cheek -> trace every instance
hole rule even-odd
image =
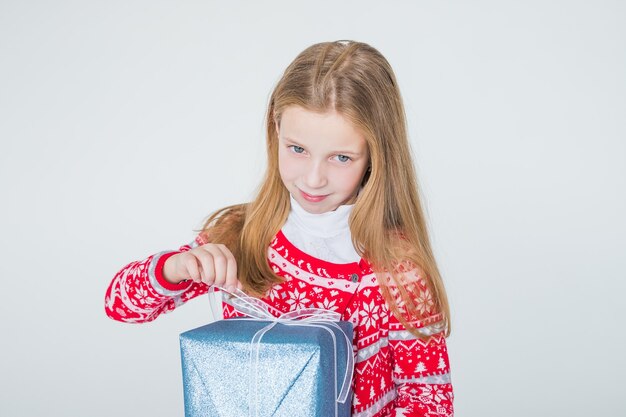
[[[289,155],[286,155],[279,151],[279,171],[282,181],[288,181],[292,180],[298,176],[298,165],[294,158]]]
[[[360,185],[364,170],[359,168],[360,169],[348,170],[337,174],[337,178],[340,182],[342,184],[342,188],[345,192],[350,193],[355,192],[359,185]]]

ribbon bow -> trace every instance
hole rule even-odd
[[[352,341],[335,322],[341,321],[341,315],[337,312],[316,308],[305,308],[284,313],[259,299],[249,296],[239,289],[229,291],[220,287],[215,287],[231,296],[230,303],[236,310],[254,320],[271,321],[268,325],[257,331],[251,341],[250,362],[250,369],[256,369],[259,360],[260,344],[262,337],[277,324],[316,327],[321,328],[329,332],[333,340],[335,361],[337,361],[337,341],[334,332],[327,327],[329,326],[339,329],[344,338],[348,354],[346,369],[336,402],[345,403],[349,393],[354,366],[354,358],[352,354]],[[258,392],[256,382],[256,371],[255,376],[251,381],[251,392],[255,393],[255,401],[249,408],[250,416],[258,416]],[[337,393],[337,381],[335,377],[335,393]],[[338,369],[335,365],[335,374]]]

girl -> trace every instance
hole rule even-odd
[[[355,367],[352,408],[353,416],[452,416],[453,398],[445,339],[449,334],[449,309],[444,287],[430,246],[408,142],[403,106],[394,73],[385,58],[368,44],[349,41],[314,44],[299,54],[286,70],[271,96],[267,113],[267,144],[268,166],[257,197],[250,203],[227,207],[211,215],[194,242],[175,251],[163,252],[129,264],[116,274],[106,293],[105,309],[111,319],[128,322],[147,322],[208,291],[211,285],[242,289],[284,312],[309,306],[336,311],[355,325]],[[222,308],[225,318],[239,315],[225,299]]]

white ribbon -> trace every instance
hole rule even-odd
[[[217,287],[222,291],[231,295],[230,304],[239,312],[249,317],[250,320],[262,320],[272,322],[256,332],[251,341],[250,362],[250,369],[256,369],[259,363],[260,343],[263,336],[277,324],[313,327],[321,328],[329,332],[333,340],[335,363],[335,386],[336,402],[344,404],[347,399],[349,393],[354,367],[354,358],[352,352],[352,341],[335,322],[342,320],[339,313],[317,308],[306,308],[284,313],[261,300],[247,295],[239,289],[232,291]],[[337,394],[337,343],[335,334],[327,325],[339,329],[345,340],[348,356],[346,369],[339,394]],[[257,378],[258,372],[254,372],[254,377],[251,381],[251,390],[255,395],[255,402],[249,406],[249,417],[258,417],[258,399]],[[335,415],[339,414],[335,403]]]

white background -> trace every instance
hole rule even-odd
[[[249,200],[264,169],[263,118],[269,93],[287,64],[304,48],[321,40],[354,39],[370,43],[384,54],[395,69],[405,101],[411,137],[436,253],[446,282],[453,311],[453,332],[449,342],[458,416],[625,416],[623,395],[626,344],[623,330],[626,257],[626,5],[619,1],[249,1],[0,1],[0,275],[2,279],[0,366],[0,416],[183,416],[178,333],[208,322],[208,303],[205,296],[147,325],[127,325],[109,320],[103,312],[104,292],[115,272],[132,260],[188,242],[207,214],[225,205]]]

